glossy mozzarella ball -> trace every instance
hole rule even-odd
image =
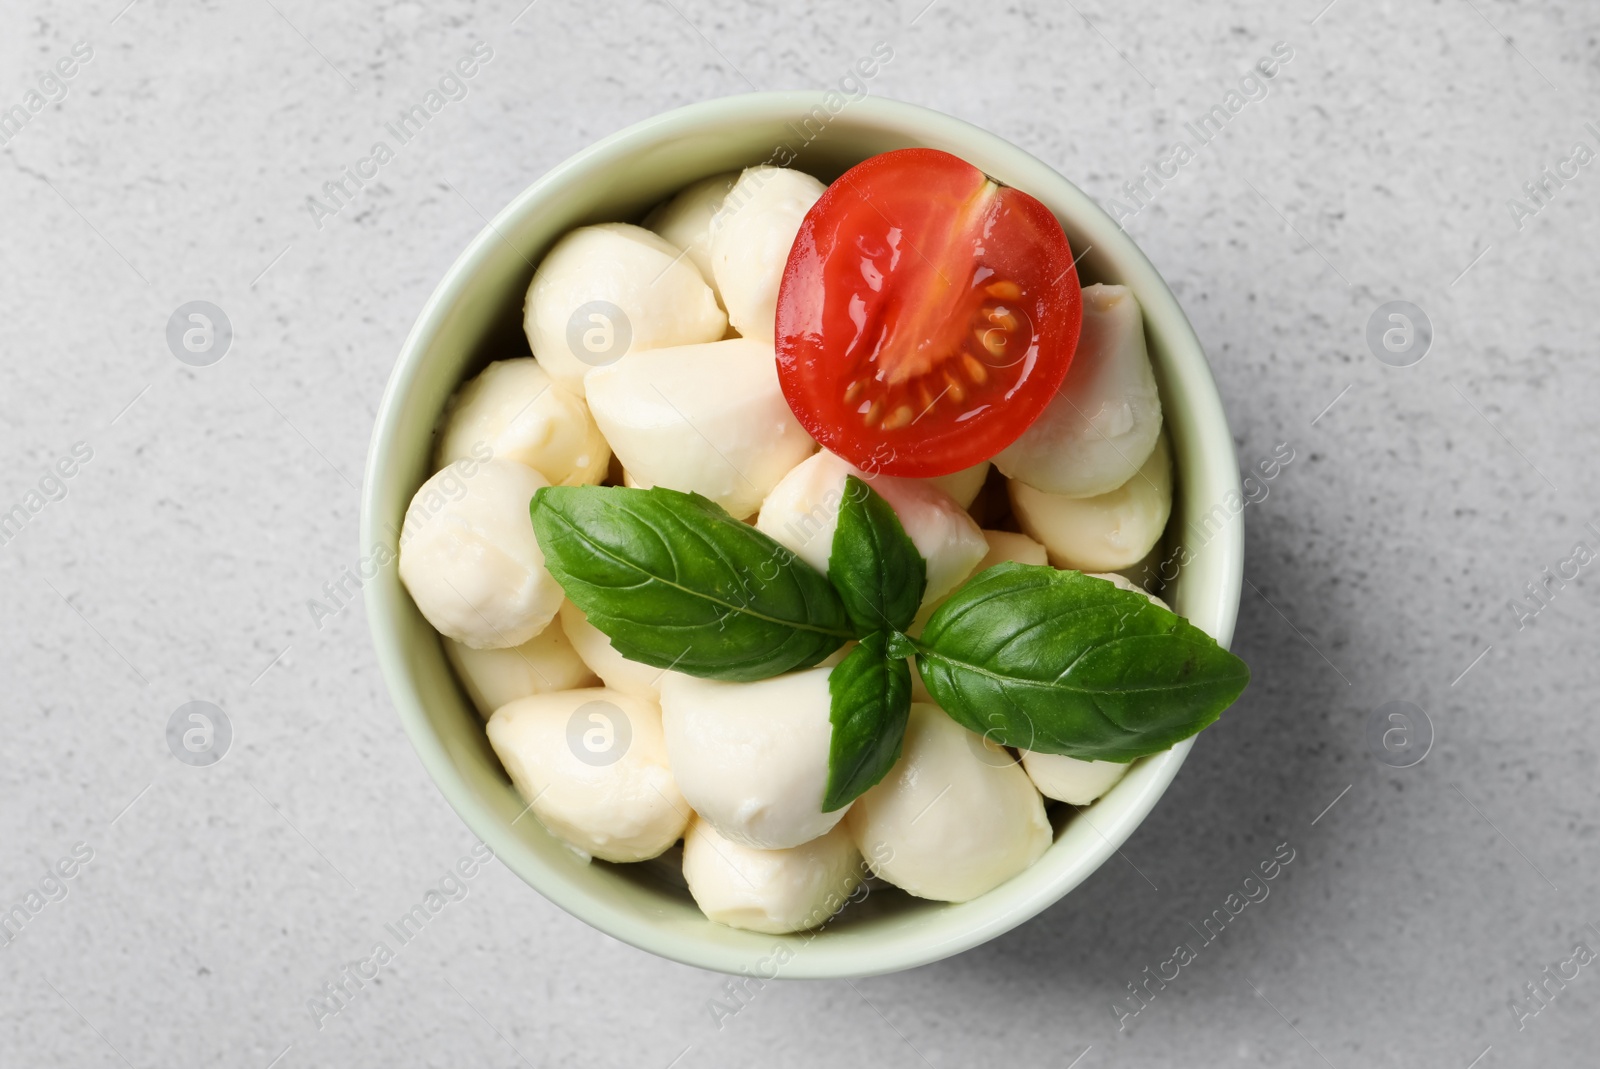
[[[1002,473],[1039,491],[1071,497],[1091,497],[1109,492],[1127,483],[1150,455],[1162,426],[1161,404],[1145,341],[1141,311],[1132,293],[1122,286],[1095,285],[1084,288],[1082,330],[1076,352],[1063,383],[1050,405],[1022,435],[993,459]]]
[[[553,485],[597,484],[606,474],[611,452],[582,399],[555,385],[546,371],[532,357],[497,361],[459,389],[448,404],[441,426],[435,464],[438,468],[488,449],[487,455],[519,462],[535,469]]]
[[[927,564],[927,585],[922,604],[928,605],[946,595],[965,579],[989,549],[981,531],[959,505],[930,481],[879,475],[866,480],[893,508],[906,532]],[[851,474],[867,479],[860,471],[836,455],[823,451],[795,467],[774,487],[763,503],[755,526],[820,571],[826,573],[847,479]]]
[[[975,575],[999,563],[1013,562],[1031,565],[1048,565],[1047,551],[1042,544],[1025,534],[984,529],[983,533],[988,547],[986,554],[974,570]]]
[[[798,422],[781,391],[772,344],[741,338],[634,355],[592,372],[587,381],[590,408],[616,455],[638,484],[703,494],[739,519],[751,515],[781,478],[817,448]]]
[[[476,649],[445,638],[445,652],[466,692],[481,715],[486,719],[499,707],[514,700],[536,694],[594,686],[600,681],[582,660],[559,622],[553,621],[532,639],[520,646],[503,649]]]
[[[661,705],[668,752],[681,789],[692,808],[724,837],[760,849],[787,849],[810,841],[834,828],[846,811],[822,812],[831,736],[828,668],[812,668],[756,682],[724,682],[668,673],[661,684]]]
[[[803,172],[765,165],[746,169],[729,192],[712,221],[710,242],[712,270],[731,324],[744,337],[773,342],[778,289],[801,221],[826,188],[821,182]]]
[[[712,267],[711,252],[711,233],[713,218],[740,175],[737,171],[710,176],[690,185],[652,211],[643,224],[674,246],[684,251],[714,292],[718,291]]]
[[[462,460],[434,474],[418,490],[407,511],[400,540],[399,576],[423,615],[442,635],[477,649],[520,646],[540,633],[555,617],[565,594],[548,571],[529,518],[529,503],[537,490],[550,484],[538,472],[514,461],[494,459],[480,464]]]
[[[727,318],[693,262],[665,240],[644,228],[620,223],[608,223],[574,229],[556,243],[540,264],[529,287],[525,311],[525,329],[535,358],[559,386],[582,398],[585,375],[591,369],[611,363],[629,353],[716,340],[724,334]]]
[[[965,729],[932,704],[916,703],[912,707],[902,755],[887,777],[856,800],[845,820],[854,842],[878,876],[918,897],[951,902],[968,901],[998,886],[1032,865],[1050,845],[1053,836],[1041,799],[1026,774],[1005,749]]]
[[[988,460],[977,465],[948,474],[923,480],[936,486],[947,494],[963,509],[969,509],[984,485],[992,465]]]
[[[1036,787],[1045,797],[1075,805],[1087,805],[1103,795],[1123,777],[1131,766],[1127,763],[1078,759],[1066,755],[1041,753],[1023,750],[1020,754],[1023,767]],[[1164,609],[1169,608],[1163,600],[1145,591],[1124,576],[1114,573],[1086,573],[1093,577],[1108,580],[1121,589],[1141,594],[1152,603]]]
[[[1170,610],[1170,606],[1161,598],[1147,591],[1123,574],[1086,572],[1085,574],[1095,578],[1105,579],[1120,589],[1141,594],[1149,601],[1161,608]]]
[[[1009,561],[1027,564],[1044,565],[1048,563],[1044,547],[1026,535],[1002,531],[982,530],[988,548],[984,556],[972,570],[971,575],[975,576],[997,564]],[[918,637],[942,602],[925,602],[907,633]],[[914,667],[911,674],[912,696],[915,701],[933,701],[918,672]]]
[[[1120,780],[1129,769],[1130,764],[1096,760],[1088,761],[1064,755],[1023,751],[1021,755],[1023,768],[1038,791],[1045,797],[1075,805],[1088,805],[1100,797]]]
[[[703,913],[711,920],[737,928],[778,935],[817,927],[836,915],[863,881],[859,854],[842,826],[799,846],[777,850],[758,849],[724,838],[706,819],[694,819],[685,834],[683,871],[689,890]]]
[[[1172,502],[1171,459],[1163,437],[1139,471],[1121,487],[1093,498],[1072,498],[1042,492],[1020,481],[1010,480],[1008,489],[1014,512],[1022,529],[1045,546],[1052,566],[1092,572],[1107,572],[1132,566],[1140,561],[1160,540],[1170,515]]]
[[[659,684],[664,674],[662,669],[625,658],[612,645],[609,637],[589,622],[583,611],[570,601],[565,601],[560,608],[560,626],[583,662],[609,687],[631,696],[655,702],[659,700]]]
[[[633,862],[659,856],[681,836],[691,814],[674,781],[663,742],[659,711],[654,705],[608,689],[592,688],[529,696],[498,708],[488,722],[487,736],[517,790],[546,829],[582,853],[614,862]]]

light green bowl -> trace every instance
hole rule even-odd
[[[871,155],[902,147],[927,146],[950,151],[1049,205],[1067,232],[1085,280],[1128,285],[1141,303],[1175,456],[1178,493],[1167,543],[1186,542],[1190,558],[1164,594],[1177,611],[1226,644],[1231,638],[1241,591],[1243,530],[1239,512],[1223,504],[1241,488],[1231,434],[1201,346],[1172,293],[1126,233],[1078,188],[1029,154],[965,122],[909,104],[868,97],[828,115],[835,94],[784,91],[712,100],[652,118],[605,139],[558,166],[519,195],[463,252],[424,307],[398,359],[378,411],[363,489],[361,545],[394,549],[406,506],[428,474],[435,421],[456,386],[491,360],[528,354],[521,326],[524,297],[536,263],[555,240],[579,224],[638,219],[653,205],[700,177],[764,162],[791,164],[826,181]],[[1032,868],[974,902],[934,904],[882,887],[819,932],[775,937],[725,927],[703,918],[685,889],[673,858],[631,866],[583,862],[529,817],[489,746],[480,719],[455,682],[436,636],[389,566],[364,588],[378,659],[407,733],[433,779],[469,826],[511,870],[557,905],[611,936],[671,959],[709,969],[799,978],[862,977],[932,962],[982,943],[1034,916],[1083,881],[1122,844],[1159,799],[1189,752],[1193,740],[1139,763],[1102,799],[1078,815],[1060,806],[1054,844]]]

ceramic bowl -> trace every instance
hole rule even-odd
[[[1231,433],[1201,345],[1167,285],[1125,231],[1070,181],[1026,152],[964,121],[905,103],[871,97],[850,101],[836,94],[785,92],[744,95],[696,104],[640,122],[585,149],[528,186],[462,253],[424,306],[399,356],[378,410],[362,491],[362,547],[395,546],[404,511],[429,473],[435,423],[454,389],[490,361],[529,353],[521,323],[526,288],[543,253],[566,231],[591,222],[640,220],[651,207],[698,178],[763,162],[794,166],[828,181],[870,155],[913,145],[944,149],[1040,199],[1059,218],[1076,253],[1083,282],[1119,283],[1130,288],[1141,304],[1175,458],[1176,499],[1166,545],[1184,544],[1187,560],[1163,593],[1176,610],[1225,644],[1231,639],[1241,590],[1243,530],[1239,511],[1225,505],[1241,488]],[[377,656],[405,730],[432,778],[467,824],[505,865],[551,901],[596,928],[644,950],[702,968],[798,978],[855,977],[904,969],[959,953],[1007,931],[1060,900],[1115,852],[1156,804],[1190,751],[1193,740],[1140,762],[1104,797],[1082,812],[1055,806],[1055,842],[1034,867],[980,898],[959,905],[922,901],[881,886],[820,931],[771,937],[707,921],[686,892],[674,851],[654,862],[626,866],[583,861],[528,816],[485,738],[482,722],[453,678],[438,636],[415,608],[391,564],[364,587]]]

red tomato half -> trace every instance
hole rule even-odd
[[[1078,342],[1082,301],[1071,250],[1059,223],[1039,201],[1015,188],[1001,186],[967,162],[942,151],[918,148],[887,152],[857,165],[829,187],[805,217],[791,251],[780,288],[776,318],[776,351],[783,391],[798,420],[822,445],[867,471],[920,478],[947,474],[989,459],[1019,436],[1042,412],[1063,380]]]

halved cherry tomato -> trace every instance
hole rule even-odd
[[[971,164],[940,150],[914,148],[877,155],[847,172],[829,187],[805,217],[791,251],[780,288],[776,318],[776,352],[783,391],[798,420],[823,446],[869,472],[914,477],[945,475],[989,459],[1017,438],[1042,412],[1062,382],[1076,348],[1081,322],[1080,288],[1069,244],[1057,220],[1039,201],[1017,189],[999,185]]]

